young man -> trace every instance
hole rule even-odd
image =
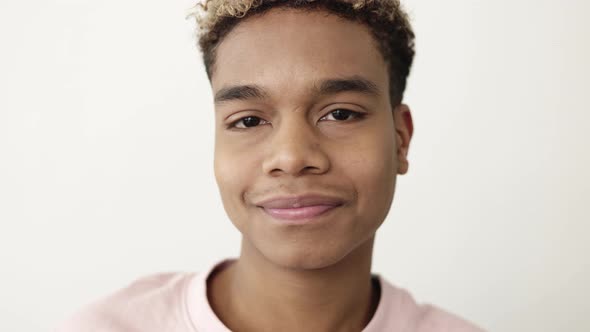
[[[205,5],[198,18],[201,29],[200,44],[214,96],[216,121],[215,172],[225,210],[242,235],[242,247],[239,259],[222,261],[199,273],[162,274],[144,278],[81,311],[58,331],[194,331],[482,331],[473,325],[434,306],[417,304],[408,292],[371,273],[371,259],[375,233],[387,214],[393,200],[397,174],[405,174],[408,169],[407,157],[413,126],[409,107],[401,102],[413,57],[413,32],[397,0],[352,1],[212,0]]]

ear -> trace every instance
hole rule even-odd
[[[409,107],[403,103],[394,108],[393,113],[394,123],[396,135],[396,154],[398,161],[398,168],[397,170],[398,174],[406,174],[409,167],[409,163],[407,157],[410,143],[413,133],[413,123],[411,113]]]

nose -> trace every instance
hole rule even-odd
[[[266,155],[262,165],[264,173],[273,176],[285,175],[300,176],[306,174],[321,174],[327,172],[330,167],[330,161],[327,154],[322,150],[318,135],[304,120],[294,120],[289,123],[285,122],[273,129],[273,134],[269,138],[269,153]]]

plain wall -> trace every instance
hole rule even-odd
[[[194,23],[183,19],[193,1],[1,0],[0,15],[0,331],[47,331],[83,304],[114,291],[142,275],[164,271],[198,270],[216,259],[238,255],[240,237],[224,213],[213,176],[213,108],[210,88],[195,44]],[[373,269],[394,283],[410,290],[419,301],[434,303],[471,320],[492,331],[590,331],[590,232],[589,219],[590,171],[590,119],[588,101],[590,82],[590,1],[510,0],[483,1],[461,0],[442,1],[404,0],[417,34],[417,53],[404,101],[412,108],[415,130],[409,153],[410,173],[399,178],[392,210],[377,236]]]

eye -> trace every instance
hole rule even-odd
[[[268,122],[256,116],[247,116],[242,118],[241,118],[229,125],[229,128],[235,128],[244,129],[258,126],[261,124],[265,124]]]
[[[347,120],[360,118],[364,116],[364,114],[359,112],[349,110],[345,109],[335,109],[320,119],[320,120],[339,121],[345,121]]]

